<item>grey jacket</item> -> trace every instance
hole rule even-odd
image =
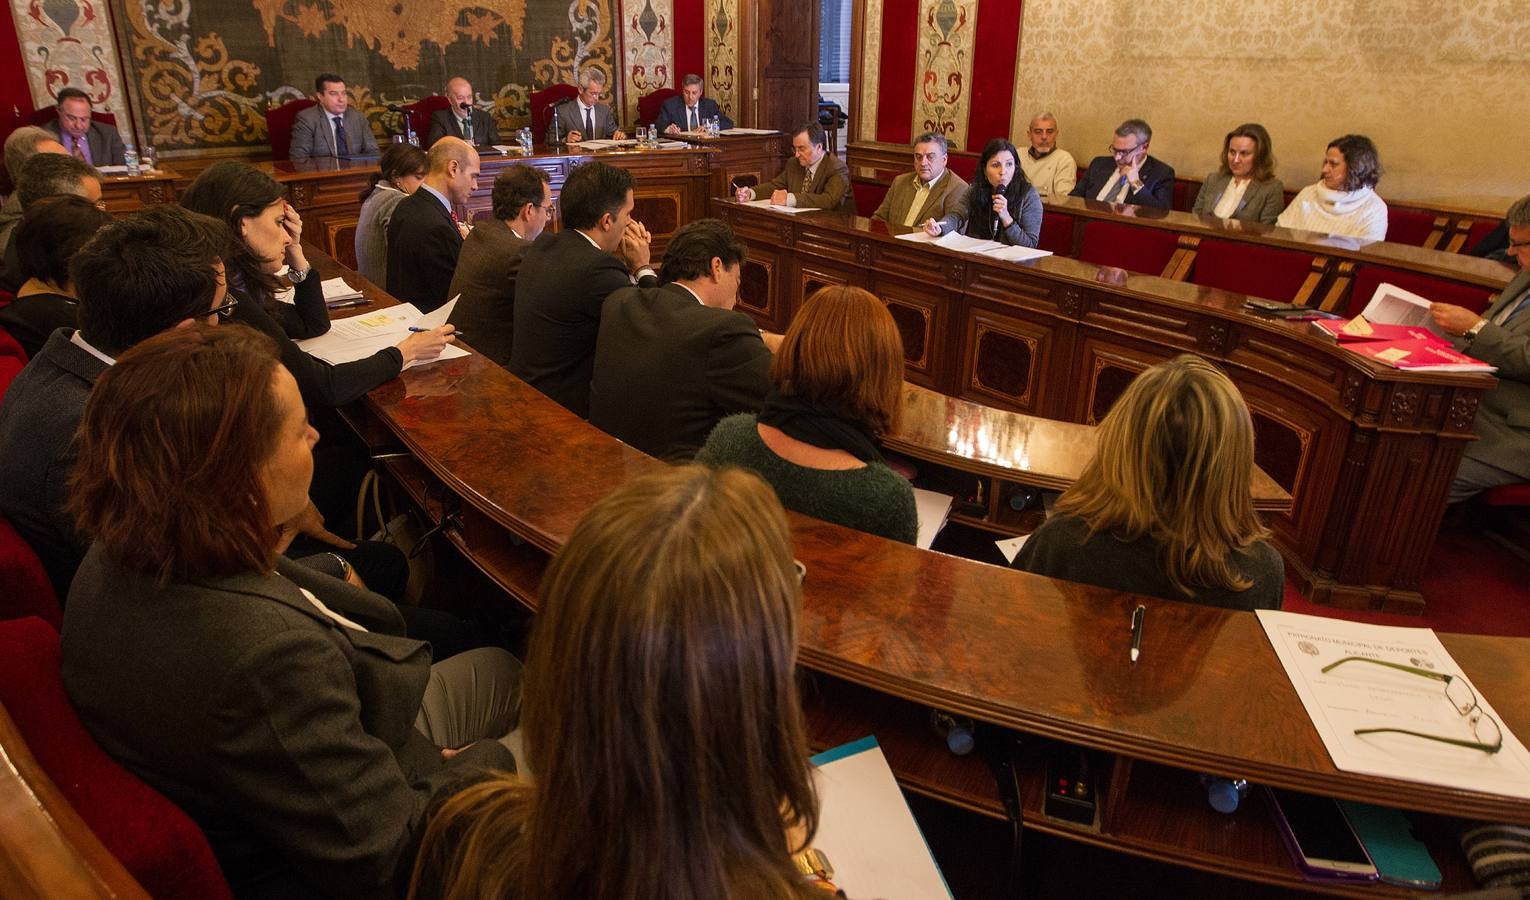
[[[1499,385],[1484,393],[1473,424],[1473,429],[1479,440],[1466,446],[1465,455],[1530,480],[1530,309],[1504,326],[1492,324],[1492,319],[1530,290],[1530,271],[1515,277],[1484,314],[1489,321],[1471,343],[1456,339],[1456,347],[1473,357],[1498,367]]]
[[[556,137],[561,140],[566,140],[570,131],[579,131],[583,140],[604,140],[611,139],[613,132],[620,129],[611,109],[607,104],[597,102],[592,111],[592,123],[596,129],[594,134],[586,133],[583,113],[576,99],[572,99],[556,107],[556,115],[550,120],[547,135],[547,143],[553,144],[556,124]]]
[[[330,119],[321,106],[315,105],[302,110],[294,117],[288,158],[293,160],[337,156],[335,132]],[[355,107],[348,107],[342,116],[349,150],[348,157],[377,155],[379,150],[375,137],[365,117]]]
[[[1263,181],[1251,182],[1230,218],[1272,225],[1286,205],[1281,180],[1272,177]],[[1216,172],[1207,176],[1191,210],[1196,215],[1212,216],[1215,208],[1232,179],[1231,175]]]
[[[355,236],[355,249],[358,271],[367,279],[380,286],[385,286],[387,277],[387,233],[394,209],[407,195],[393,186],[389,181],[381,180],[361,206]]]
[[[503,220],[492,219],[478,224],[464,241],[447,293],[448,297],[461,295],[448,321],[460,330],[471,347],[501,366],[508,367],[513,345],[514,307],[517,277],[522,259],[532,242],[519,238]]]
[[[64,687],[87,729],[108,754],[184,809],[203,829],[237,896],[385,897],[393,894],[395,878],[407,875],[415,832],[434,793],[484,767],[513,769],[513,758],[498,741],[476,742],[448,761],[414,726],[432,663],[429,645],[406,638],[398,610],[385,599],[282,558],[270,575],[254,572],[157,586],[151,577],[118,567],[95,545],[80,567],[67,603],[61,650]],[[360,631],[338,625],[303,597],[304,587],[331,609],[368,629]]]

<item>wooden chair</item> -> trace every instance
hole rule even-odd
[[[1388,226],[1385,239],[1389,242],[1407,244],[1432,249],[1437,248],[1444,236],[1448,219],[1432,212],[1388,206]]]
[[[356,216],[342,219],[330,219],[325,222],[326,236],[329,254],[344,265],[354,271],[357,267],[355,245],[356,236],[359,220]]]
[[[860,181],[852,181],[851,188],[857,214],[864,217],[871,217],[882,203],[889,189],[889,185]]]
[[[450,101],[446,97],[439,95],[431,95],[413,103],[405,105],[410,127],[416,135],[421,147],[427,147],[427,139],[429,135],[430,121],[433,115],[438,110],[450,108]]]
[[[1046,212],[1043,217],[1037,249],[1047,250],[1058,256],[1072,256],[1075,224],[1076,220],[1073,216],[1062,213]]]
[[[1487,288],[1478,287],[1378,265],[1363,264],[1358,267],[1346,298],[1332,291],[1323,303],[1323,309],[1351,317],[1362,311],[1380,284],[1389,283],[1434,301],[1455,304],[1480,313],[1490,305],[1494,292]]]
[[[1085,224],[1078,259],[1099,265],[1111,266],[1142,274],[1165,275],[1179,248],[1179,235],[1170,231],[1131,226],[1096,219]]]
[[[1199,245],[1190,281],[1197,284],[1266,299],[1304,304],[1316,289],[1322,278],[1325,259],[1297,251],[1204,238]]]
[[[531,117],[534,138],[539,141],[543,139],[552,118],[551,107],[560,102],[577,97],[578,89],[571,85],[561,83],[552,85],[542,90],[533,92],[530,97]]]
[[[638,112],[639,122],[643,124],[655,124],[660,114],[662,105],[670,98],[680,95],[681,91],[671,88],[659,88],[639,98],[638,103]]]
[[[294,99],[273,109],[267,109],[265,115],[273,160],[288,160],[290,156],[291,132],[296,115],[304,109],[315,105],[315,101],[309,98]]]

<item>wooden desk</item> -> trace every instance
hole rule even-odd
[[[1243,312],[1244,296],[1051,256],[1022,266],[895,239],[882,222],[827,211],[790,215],[714,199],[713,212],[730,222],[749,247],[738,305],[772,330],[784,330],[805,298],[822,285],[848,283],[868,288],[887,304],[905,341],[906,380],[946,395],[1045,418],[1095,424],[1138,371],[1175,354],[1191,352],[1216,361],[1241,389],[1255,419],[1257,463],[1293,498],[1290,513],[1268,517],[1286,561],[1315,599],[1337,605],[1417,610],[1423,602],[1417,588],[1444,509],[1446,490],[1460,458],[1482,392],[1495,383],[1492,377],[1404,373],[1362,360],[1311,334],[1307,325],[1262,319]]]
[[[177,196],[177,183],[184,181],[174,169],[161,166],[153,171],[136,176],[119,175],[107,176],[102,179],[102,198],[108,211],[114,213],[126,212],[149,206],[175,203]]]
[[[779,132],[764,135],[724,135],[714,138],[682,136],[677,138],[717,151],[713,166],[714,177],[710,196],[731,196],[730,183],[755,184],[767,182],[778,174],[790,149],[790,136]]]
[[[938,707],[1028,735],[1092,748],[1104,755],[1098,779],[1102,815],[1096,828],[1043,818],[1041,743],[1028,740],[1021,758],[1026,827],[1143,856],[1289,887],[1305,887],[1257,796],[1232,818],[1211,812],[1195,779],[1202,772],[1435,813],[1530,824],[1530,804],[1502,797],[1341,773],[1335,769],[1253,614],[1137,597],[971,562],[790,514],[795,553],[807,566],[800,631],[800,664],[814,674],[804,690],[813,743],[821,747],[875,732],[901,782],[909,788],[990,816],[1004,816],[993,780],[981,759],[951,756],[925,724],[925,707]],[[509,594],[534,609],[543,568],[590,506],[614,488],[662,465],[594,428],[479,355],[414,369],[372,392],[351,415],[372,446],[403,451],[382,463],[433,522],[448,521],[441,534]],[[1441,635],[1447,647],[1516,734],[1530,729],[1530,639]],[[1431,833],[1432,846],[1452,890],[1469,886],[1463,860],[1444,834]],[[1129,663],[1126,622],[1138,601],[1149,607],[1140,663]],[[1333,890],[1358,896],[1393,896],[1402,892],[1376,886]],[[336,274],[329,260],[314,261],[324,274]]]

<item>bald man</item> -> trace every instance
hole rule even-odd
[[[456,137],[480,147],[486,147],[499,143],[499,137],[495,123],[488,113],[476,107],[473,101],[474,95],[472,85],[463,77],[454,77],[445,84],[443,92],[449,103],[448,108],[436,110],[432,115],[427,138],[427,147],[433,146],[440,138],[447,136]]]
[[[387,231],[388,254],[387,290],[402,301],[410,302],[424,312],[433,311],[444,304],[468,226],[457,211],[465,205],[476,185],[480,167],[479,154],[461,138],[447,136],[439,139],[429,150],[427,173],[419,188],[396,206]]]

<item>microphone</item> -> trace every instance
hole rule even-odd
[[[1000,227],[1001,217],[996,211],[992,216],[991,231],[991,238],[997,240],[1000,233]],[[994,196],[998,196],[1003,194],[1007,187],[1007,183],[1001,183],[994,188]]]
[[[471,108],[471,103],[464,101],[459,104],[459,108],[465,113],[470,112]]]

